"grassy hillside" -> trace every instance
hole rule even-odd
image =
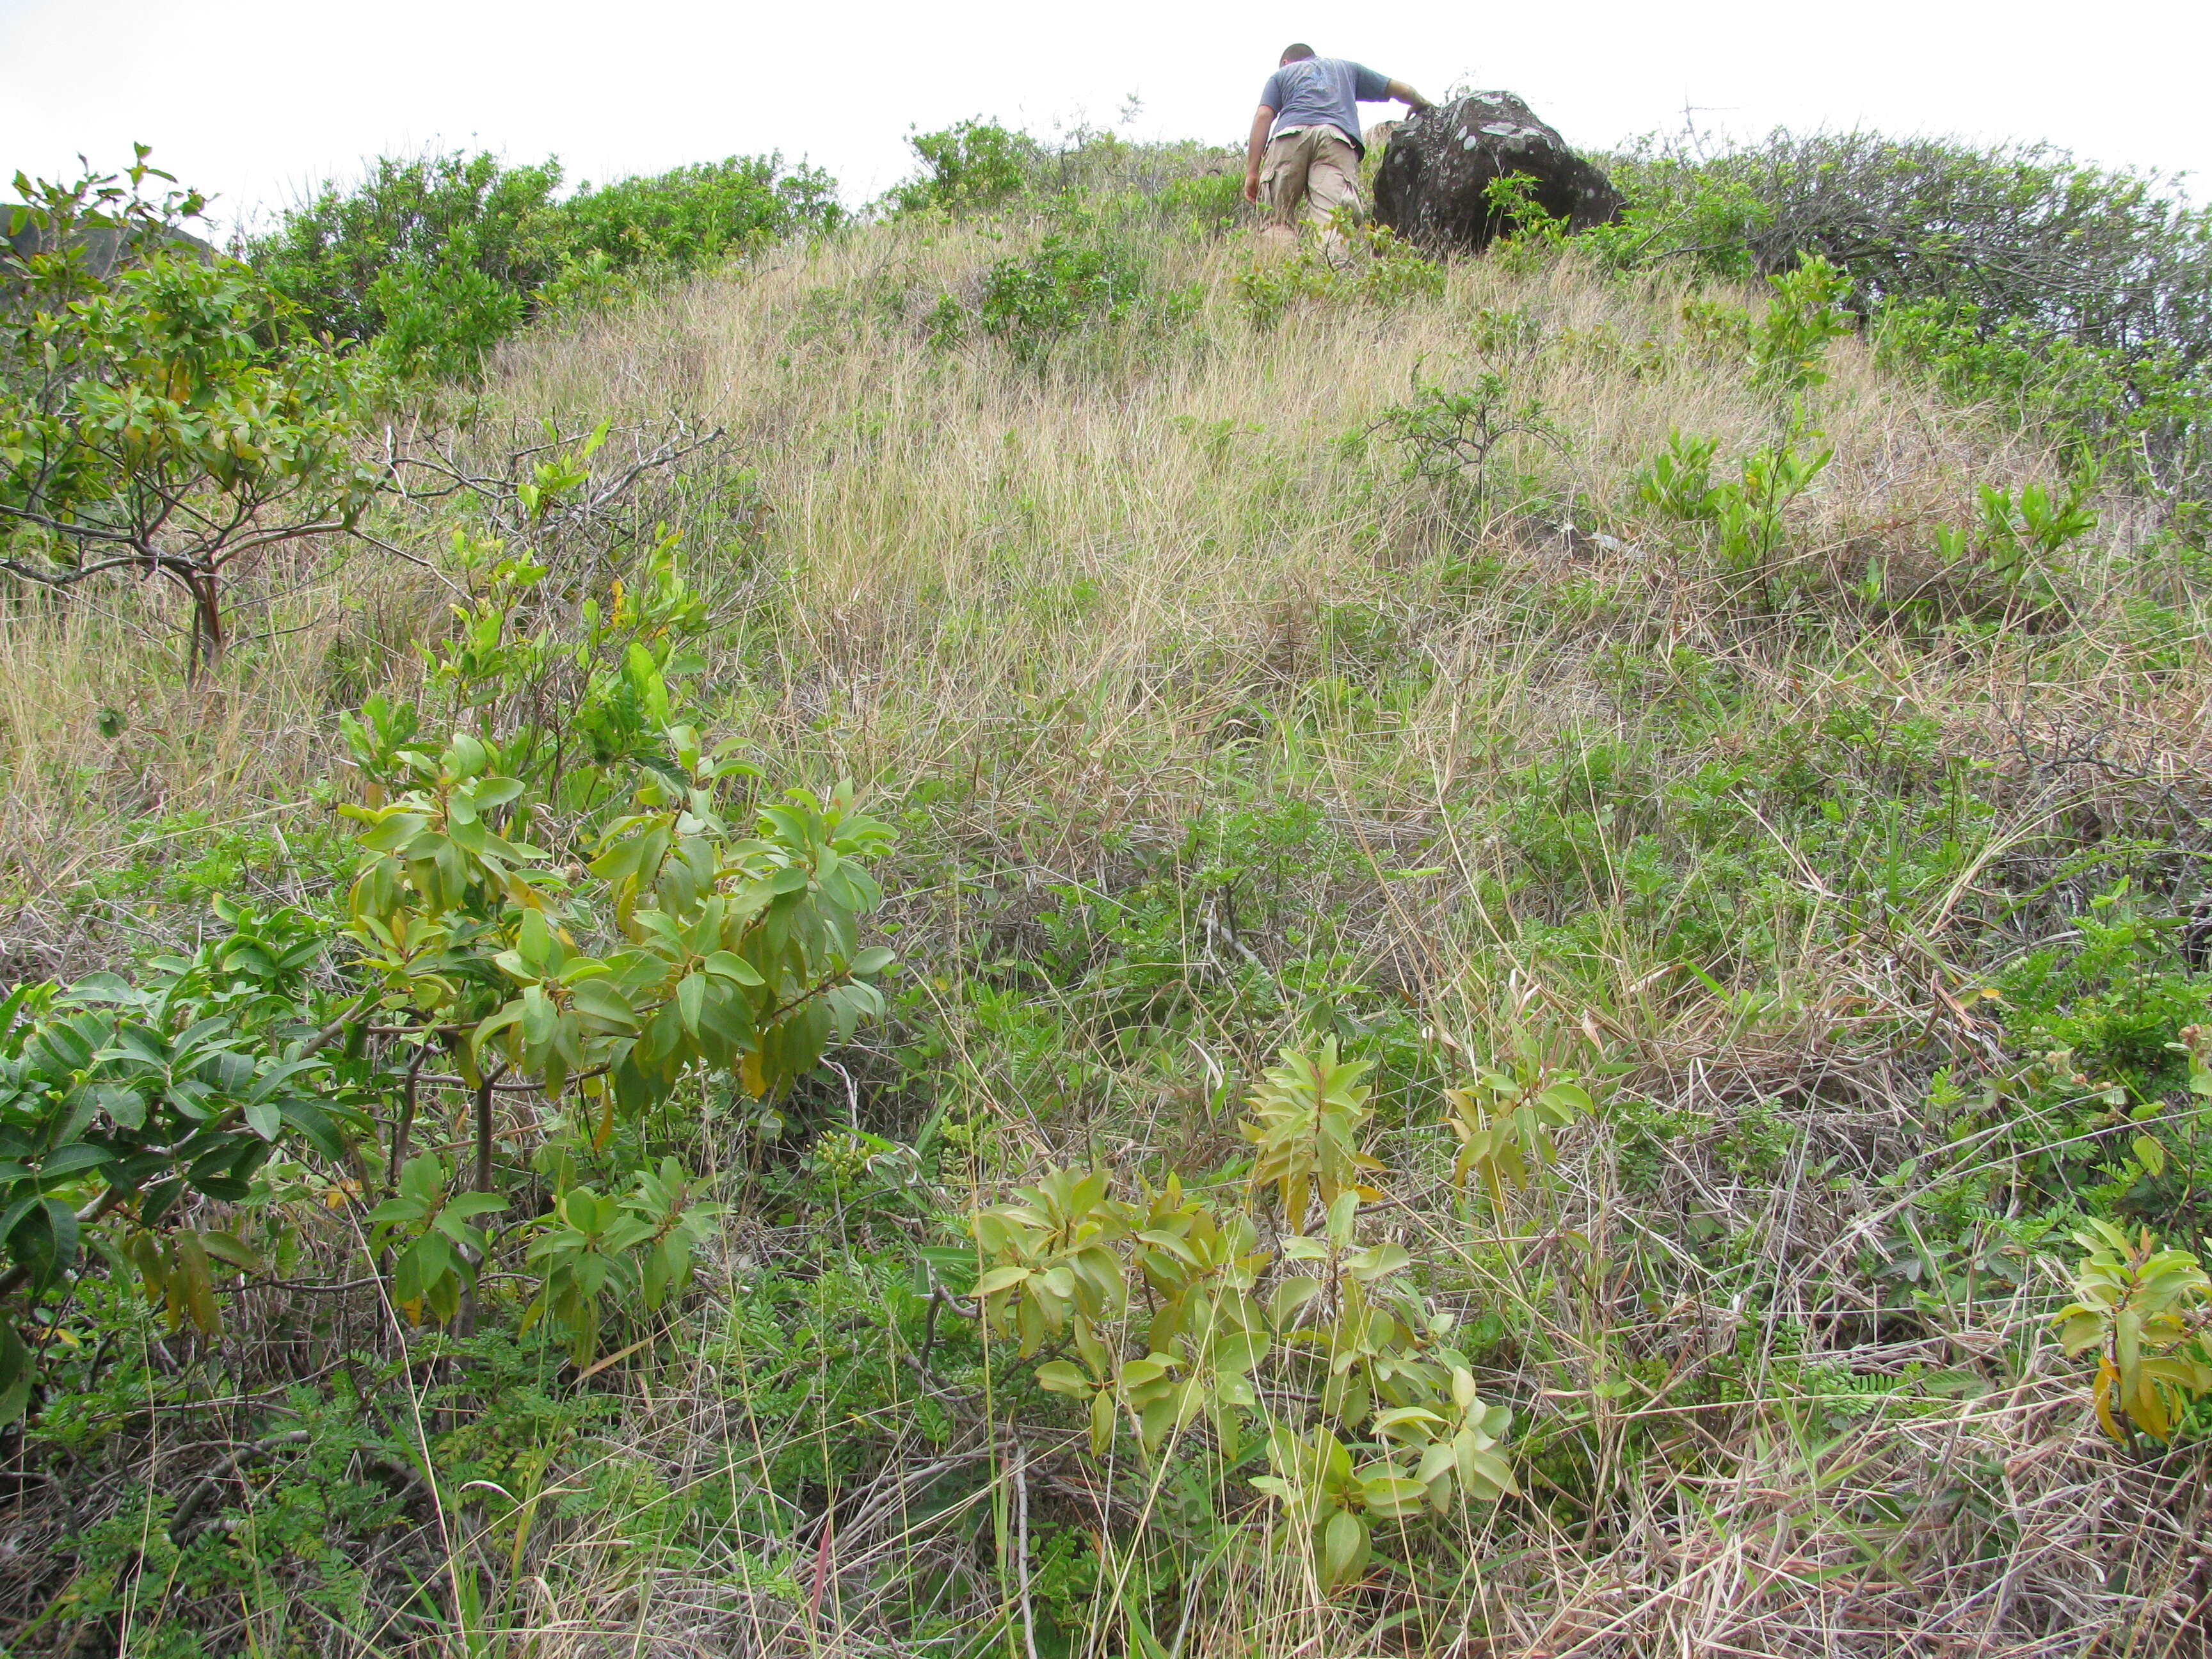
[[[396,1073],[359,1088],[363,1131],[344,1159],[277,1158],[250,1209],[196,1198],[267,1270],[222,1269],[220,1332],[140,1293],[127,1255],[38,1316],[51,1382],[8,1449],[15,1545],[0,1564],[0,1641],[29,1653],[1292,1655],[2206,1651],[2206,1403],[2181,1378],[2172,1423],[2100,1423],[2086,1358],[2054,1340],[2093,1217],[2192,1249],[2205,1231],[2204,749],[2206,565],[2168,504],[1851,331],[1822,288],[1631,270],[1538,237],[1443,268],[1381,247],[1255,271],[1218,181],[1186,155],[1139,192],[848,226],[648,299],[558,315],[500,346],[459,420],[414,402],[380,441],[481,481],[580,456],[573,522],[416,468],[366,526],[396,553],[329,542],[247,569],[221,677],[185,685],[155,591],[18,601],[0,635],[11,976],[72,981],[217,938],[210,899],[342,920],[373,757],[339,724],[374,695],[420,705],[426,730],[556,733],[556,758],[507,831],[566,850],[619,810],[613,779],[655,692],[758,772],[724,785],[733,810],[848,778],[898,840],[872,860],[886,1009],[774,1100],[714,1073],[629,1118],[561,1088],[499,1094],[490,1145],[513,1206],[464,1321],[391,1293],[368,1211],[392,1188]],[[530,1313],[556,1202],[672,1156],[723,1205],[667,1303],[610,1306],[587,1348]],[[1373,1413],[1457,1368],[1478,1388],[1508,1482],[1460,1474],[1436,1512],[1297,1463],[1321,1422],[1405,1474]],[[1328,1221],[1277,1187],[1299,1066],[1268,1083],[1283,1049],[1365,1064],[1328,1086],[1371,1169]],[[1267,1362],[1223,1358],[1230,1290],[1178,1332],[1157,1318],[1216,1213],[1267,1316]],[[1078,1332],[1046,1282],[1048,1222],[1153,1264]],[[462,1164],[474,1087],[408,1075],[415,1145]],[[1000,1209],[1055,1170],[1111,1177],[1087,1221]],[[1146,1419],[1148,1352],[1201,1392]],[[1097,1438],[1084,1403],[1102,1370],[1123,1383]],[[350,996],[359,969],[334,951],[314,994]],[[1346,1563],[1331,1516],[1358,1519],[1363,1559]],[[1155,1204],[1173,1176],[1207,1214]]]

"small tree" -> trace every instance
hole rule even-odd
[[[224,595],[234,567],[259,550],[351,528],[380,488],[384,470],[362,458],[363,416],[377,386],[369,364],[303,336],[283,301],[249,268],[212,253],[177,229],[203,203],[190,192],[148,198],[146,180],[169,178],[145,166],[143,147],[127,173],[59,185],[15,179],[24,203],[5,211],[10,239],[0,255],[0,569],[41,586],[63,590],[103,573],[127,571],[173,583],[190,607],[188,672],[197,679],[216,668],[225,647]]]
[[[602,827],[561,830],[495,744],[463,732],[445,743],[415,741],[414,716],[380,698],[343,727],[366,799],[340,809],[363,826],[335,963],[331,928],[289,908],[264,915],[218,900],[228,933],[187,957],[154,957],[131,978],[101,973],[67,988],[24,985],[0,1000],[0,1428],[31,1408],[52,1326],[38,1316],[98,1261],[139,1278],[172,1326],[220,1332],[216,1276],[267,1271],[234,1221],[216,1222],[204,1199],[251,1214],[271,1200],[261,1168],[278,1151],[311,1149],[367,1176],[358,1145],[389,1106],[388,1197],[368,1213],[370,1247],[408,1315],[469,1325],[483,1262],[519,1249],[538,1286],[522,1321],[559,1328],[578,1366],[590,1364],[606,1308],[657,1310],[681,1285],[718,1209],[672,1157],[629,1167],[626,1186],[601,1193],[574,1181],[572,1157],[711,1076],[758,1099],[779,1097],[884,1005],[875,981],[892,959],[886,946],[861,945],[860,923],[882,895],[865,865],[894,840],[842,784],[823,798],[795,790],[737,822],[724,800],[752,769],[680,726],[660,732],[665,761],[635,764],[631,809]],[[556,1209],[500,1228],[485,1220],[511,1207],[495,1158],[498,1095],[535,1095],[523,1136],[536,1168],[556,1151]],[[472,1160],[459,1169],[413,1139],[420,1090],[464,1088],[472,1096]],[[522,839],[532,825],[556,831],[550,849]],[[648,661],[640,665],[659,705],[666,696]]]

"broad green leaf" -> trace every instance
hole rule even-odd
[[[1429,1425],[1441,1425],[1446,1420],[1438,1413],[1419,1406],[1394,1408],[1376,1413],[1370,1426],[1375,1433],[1383,1438],[1418,1441],[1426,1439]]]
[[[1441,1478],[1455,1473],[1456,1455],[1454,1447],[1447,1441],[1429,1443],[1423,1453],[1414,1479],[1425,1487],[1431,1486]]]
[[[1269,1310],[1271,1322],[1279,1332],[1288,1328],[1301,1310],[1320,1293],[1322,1287],[1319,1280],[1310,1276],[1300,1275],[1285,1279],[1277,1285],[1271,1297]]]
[[[748,987],[759,987],[766,983],[761,975],[744,958],[729,951],[717,950],[706,957],[704,965],[707,972]]]
[[[332,1160],[343,1160],[346,1155],[345,1141],[333,1121],[319,1103],[296,1096],[277,1102],[277,1109],[283,1120],[293,1126],[319,1152]]]
[[[398,852],[408,847],[428,825],[428,816],[420,812],[400,811],[388,813],[372,829],[358,838],[359,844],[369,850],[378,852]]]
[[[1156,1354],[1128,1362],[1121,1369],[1120,1382],[1125,1389],[1139,1388],[1167,1376],[1170,1366],[1176,1362],[1169,1357]]]
[[[521,998],[520,1030],[524,1042],[532,1049],[541,1049],[550,1042],[560,1012],[541,986],[533,984],[524,988]]]
[[[1115,1400],[1111,1391],[1101,1389],[1091,1396],[1090,1406],[1090,1426],[1091,1451],[1095,1457],[1104,1457],[1111,1449],[1116,1420]]]
[[[594,977],[578,981],[572,994],[571,1005],[577,1013],[624,1030],[635,1030],[641,1024],[638,1015],[619,987],[606,977]]]
[[[1365,1477],[1361,1481],[1361,1494],[1369,1514],[1391,1519],[1401,1519],[1417,1514],[1427,1501],[1427,1483],[1390,1472]]]
[[[1082,1368],[1069,1361],[1054,1361],[1038,1367],[1034,1375],[1039,1386],[1049,1391],[1070,1395],[1079,1399],[1086,1399],[1092,1394],[1095,1384]]]
[[[1490,1450],[1463,1446],[1456,1450],[1461,1484],[1472,1496],[1492,1501],[1503,1494],[1517,1494],[1519,1489],[1505,1462]]]
[[[199,1235],[202,1245],[207,1255],[258,1277],[266,1277],[270,1271],[258,1255],[228,1231],[205,1231]]]
[[[1323,1589],[1332,1592],[1352,1580],[1364,1565],[1370,1547],[1368,1526],[1351,1511],[1340,1510],[1331,1516],[1322,1530],[1322,1576]]]
[[[1356,1190],[1347,1189],[1339,1194],[1329,1206],[1327,1218],[1327,1235],[1330,1243],[1340,1249],[1349,1248],[1354,1239],[1359,1197]]]
[[[676,1003],[684,1030],[696,1039],[699,1034],[701,1012],[704,1004],[707,984],[705,975],[693,973],[678,981],[676,989]]]
[[[561,1206],[563,1216],[572,1226],[586,1234],[597,1233],[610,1218],[605,1212],[604,1202],[593,1190],[587,1187],[578,1187],[567,1194]]]
[[[116,1156],[111,1149],[83,1142],[77,1142],[58,1147],[41,1162],[40,1171],[42,1178],[48,1179],[75,1174],[111,1161]]]
[[[1219,1338],[1212,1346],[1208,1357],[1218,1371],[1239,1375],[1249,1373],[1255,1368],[1272,1346],[1271,1339],[1265,1332],[1235,1332]]]
[[[1349,1259],[1347,1265],[1353,1276],[1364,1283],[1370,1283],[1403,1269],[1412,1263],[1411,1255],[1403,1245],[1392,1242],[1386,1242],[1359,1252]]]

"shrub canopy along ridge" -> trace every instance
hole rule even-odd
[[[345,340],[380,341],[398,367],[436,379],[473,375],[492,345],[550,305],[591,302],[656,277],[682,276],[797,232],[831,228],[843,217],[828,174],[804,165],[787,169],[778,156],[737,157],[561,192],[563,174],[558,161],[508,166],[489,153],[455,152],[378,160],[364,179],[349,187],[329,182],[312,199],[283,211],[275,228],[248,239],[246,255],[319,331]]]
[[[1892,140],[1874,133],[1778,133],[1722,151],[1651,140],[1603,159],[1628,204],[1620,222],[1575,234],[1522,210],[1523,230],[1492,256],[1510,260],[1575,245],[1620,270],[1686,270],[1723,282],[1787,275],[1805,261],[1822,262],[1844,282],[1837,298],[1897,363],[1934,374],[1953,395],[2049,428],[2079,467],[2113,464],[2194,514],[2212,485],[2212,210],[2189,205],[2154,175],[2098,169],[2048,145],[1980,147],[1944,139]],[[1218,227],[1239,213],[1234,156],[1135,145],[1085,129],[1055,146],[979,118],[911,139],[923,171],[884,198],[892,212],[1009,213],[1080,199],[1084,216],[1103,223],[1106,199],[1133,182],[1149,203],[1204,204]],[[1259,266],[1243,278],[1254,315],[1272,319],[1290,301],[1333,290],[1384,292],[1381,278],[1419,281],[1425,261],[1387,258],[1346,270],[1308,252],[1279,266]],[[1513,179],[1492,185],[1501,208],[1519,200]]]
[[[1034,138],[978,117],[942,131],[910,136],[908,142],[924,167],[921,176],[895,187],[885,200],[897,212],[933,208],[955,212],[989,209],[1001,204],[1026,189],[1043,149]]]
[[[1607,161],[1630,205],[1623,219],[1583,239],[1607,259],[1626,266],[1685,267],[1725,279],[1776,274],[1817,255],[1849,276],[1851,304],[1899,359],[1933,368],[1961,398],[2000,400],[2033,419],[2057,418],[2088,457],[2149,447],[2156,482],[2196,499],[2208,488],[2206,422],[2212,417],[2212,208],[2192,206],[2154,175],[2099,169],[2047,145],[1981,148],[1944,139],[1893,140],[1869,133],[1778,133],[1762,142],[1713,153],[1650,141]]]
[[[1945,298],[2045,325],[2091,344],[2125,348],[2188,342],[2192,362],[2212,346],[2205,270],[2212,256],[2212,218],[2160,190],[2157,177],[2101,170],[2045,145],[1980,148],[1943,139],[1895,140],[1865,132],[1799,135],[1780,131],[1762,142],[1707,155],[1652,142],[1608,159],[1632,204],[1622,226],[1602,228],[1601,242],[1619,258],[1692,261],[1717,276],[1773,275],[1817,252],[1850,271],[1866,303]]]

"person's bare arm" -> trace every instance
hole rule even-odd
[[[1248,201],[1257,202],[1262,158],[1276,111],[1262,103],[1258,106],[1251,125],[1248,141],[1247,170],[1243,193]]]
[[[1418,112],[1432,107],[1431,102],[1407,83],[1394,79],[1388,82],[1387,94],[1389,98],[1406,104],[1413,111]]]

